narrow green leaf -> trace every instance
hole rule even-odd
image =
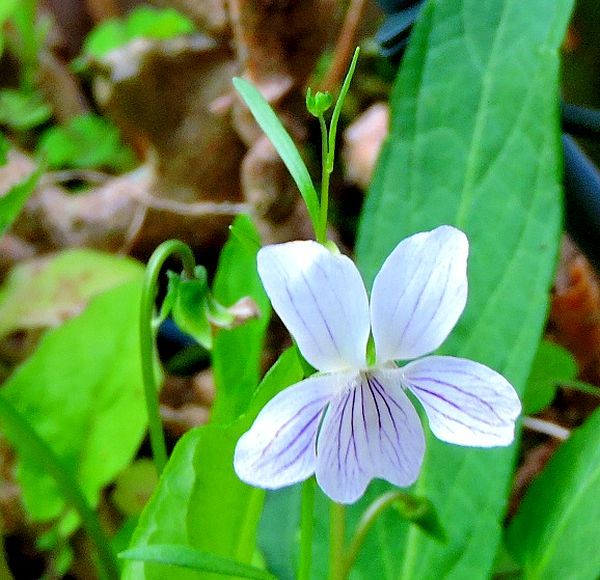
[[[241,78],[233,78],[234,86],[249,108],[256,120],[271,142],[284,162],[296,184],[305,202],[314,227],[319,224],[319,200],[311,178],[305,164],[292,139],[275,113],[259,91],[249,82]]]
[[[464,0],[435,0],[423,6],[392,95],[391,132],[384,149],[365,207],[357,244],[358,264],[369,282],[394,246],[406,236],[447,223],[464,229],[470,241],[468,305],[458,325],[442,349],[445,353],[475,359],[503,373],[522,392],[543,328],[561,230],[561,167],[558,116],[558,51],[572,10],[573,0],[531,0],[526,6],[518,0],[481,3]],[[446,444],[429,437],[422,473],[413,492],[431,499],[449,536],[447,546],[433,540],[416,527],[385,522],[373,533],[359,558],[356,578],[371,578],[375,570],[385,570],[384,577],[407,580],[427,578],[488,579],[498,545],[515,448],[471,449]],[[372,499],[379,486],[375,485],[365,501]]]
[[[274,576],[263,570],[236,562],[213,554],[198,551],[185,545],[155,545],[132,549],[121,553],[119,557],[124,559],[144,561],[191,569],[200,572],[209,572],[218,574],[229,578],[234,577],[262,580],[275,580]]]
[[[42,172],[41,168],[32,173],[29,177],[13,186],[0,198],[0,236],[2,236],[15,220],[25,205],[30,196],[34,191]]]
[[[357,47],[354,52],[353,57],[338,96],[332,115],[330,126],[328,142],[327,171],[332,172],[334,163],[336,142],[337,128],[342,108],[350,86],[357,64],[360,51],[359,47]]]
[[[597,580],[600,569],[600,551],[597,546],[598,526],[600,519],[600,413],[598,408],[583,426],[574,431],[571,436],[554,455],[544,470],[532,484],[507,532],[507,545],[512,554],[523,567],[523,579],[528,580],[539,580],[565,578],[572,580]]]
[[[96,549],[102,570],[107,578],[118,577],[118,567],[115,553],[111,550],[110,542],[103,531],[96,513],[91,508],[87,500],[70,470],[66,469],[62,461],[38,434],[35,429],[19,411],[4,396],[0,396],[0,424],[3,432],[9,440],[18,441],[20,453],[26,457],[26,461],[36,464],[55,481],[69,503],[70,507],[75,509]],[[47,533],[38,537],[37,545],[43,549],[43,538]]]
[[[534,414],[540,411],[550,404],[554,398],[560,384],[574,380],[578,373],[577,364],[572,355],[558,345],[545,340],[540,343],[533,363],[526,387],[523,400],[523,414]]]
[[[278,360],[265,377],[250,404],[248,412],[235,422],[226,426],[211,424],[190,431],[179,441],[162,475],[158,488],[143,512],[132,541],[132,548],[161,544],[178,544],[247,564],[252,563],[256,548],[256,533],[263,504],[264,490],[249,487],[239,480],[233,469],[233,453],[238,439],[247,430],[262,407],[282,389],[302,379],[302,370],[294,349],[288,349]],[[123,580],[195,580],[199,575],[183,570],[169,570],[152,563],[131,562],[125,565]],[[208,580],[213,577],[207,573],[203,578]]]
[[[221,253],[213,287],[213,294],[216,300],[226,306],[230,306],[245,296],[250,296],[256,303],[261,314],[258,319],[250,320],[231,330],[220,329],[215,336],[212,361],[216,390],[216,397],[212,412],[213,421],[229,423],[245,412],[259,382],[261,368],[260,364],[266,330],[271,314],[271,307],[257,272],[256,257],[260,244],[258,233],[249,216],[241,215],[235,219],[230,237]],[[247,243],[251,240],[256,243]]]
[[[33,355],[13,373],[2,389],[3,396],[18,410],[76,478],[89,503],[96,506],[101,491],[132,459],[145,433],[146,420],[139,361],[139,341],[137,320],[142,281],[132,281],[96,297],[81,315],[45,335]],[[12,438],[9,431],[8,437],[19,453],[17,475],[22,491],[24,503],[31,518],[36,521],[53,519],[62,515],[66,507],[65,499],[43,466],[28,460],[25,454],[21,455],[21,440]]]

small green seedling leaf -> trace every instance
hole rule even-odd
[[[119,554],[119,558],[162,564],[195,570],[199,572],[208,572],[218,574],[230,578],[235,577],[259,580],[275,580],[274,576],[266,571],[225,558],[221,556],[199,551],[186,545],[163,544],[157,545],[145,546],[128,550]]]
[[[233,78],[233,85],[243,99],[261,128],[265,133],[279,154],[295,182],[305,202],[314,227],[319,224],[319,203],[317,194],[309,173],[299,152],[289,134],[269,104],[262,95],[251,83],[241,78]]]
[[[193,21],[174,9],[158,9],[146,6],[139,6],[134,9],[123,19],[110,19],[103,22],[91,31],[84,43],[81,57],[75,60],[73,65],[76,70],[81,70],[85,68],[87,59],[91,58],[100,59],[113,50],[120,47],[137,38],[146,38],[164,40],[192,33],[196,30]]]
[[[545,340],[540,343],[530,374],[527,384],[523,401],[523,411],[527,414],[535,414],[549,405],[555,397],[558,388],[562,382],[571,382],[577,375],[578,371],[576,362],[570,353],[558,345]]]
[[[51,168],[59,169],[64,168],[92,168],[123,171],[133,168],[135,164],[135,157],[130,148],[123,144],[119,130],[115,125],[108,120],[95,114],[85,114],[72,118],[66,126],[55,126],[48,129],[42,134],[37,149]]]
[[[15,220],[25,205],[30,196],[33,192],[39,180],[43,170],[40,168],[33,172],[29,177],[13,186],[9,190],[4,196],[0,197],[0,236],[2,236]]]
[[[44,123],[50,119],[52,115],[52,109],[43,99],[41,95],[37,92],[26,91],[14,89],[4,89],[0,91],[0,123],[5,125],[16,131],[25,131],[36,127]]]

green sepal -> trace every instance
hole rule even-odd
[[[306,93],[306,106],[308,111],[316,118],[322,117],[325,112],[332,106],[333,102],[332,95],[328,92],[324,92],[318,91],[314,94],[309,86]]]

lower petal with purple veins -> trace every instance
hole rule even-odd
[[[234,458],[234,468],[240,479],[249,484],[268,489],[275,489],[301,481],[312,475],[315,470],[316,435],[323,411],[330,399],[334,396],[339,384],[339,378],[333,374],[309,378],[286,389],[273,398],[260,412],[250,430],[241,437],[236,447]]]
[[[372,478],[380,477],[400,486],[407,486],[413,483],[418,476],[424,452],[424,436],[417,413],[399,385],[389,383],[378,373],[362,373],[347,390],[332,401],[318,438],[316,475],[318,483],[328,496],[340,503],[353,503],[361,497]]]

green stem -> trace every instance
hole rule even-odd
[[[15,12],[14,17],[15,23],[19,34],[20,48],[20,52],[19,56],[21,60],[22,72],[21,87],[27,90],[33,90],[37,74],[38,62],[38,40],[36,23],[37,15],[37,0],[20,0],[19,6]]]
[[[303,483],[302,488],[301,528],[300,534],[300,556],[297,580],[310,580],[312,557],[312,552],[314,525],[315,482],[314,477],[311,477]]]
[[[319,119],[322,141],[322,176],[321,183],[320,206],[319,227],[316,233],[317,241],[323,244],[327,241],[328,204],[330,175],[331,171],[328,167],[328,158],[329,154],[328,147],[328,130],[323,116],[321,115]]]
[[[92,509],[71,472],[63,465],[61,460],[34,430],[5,397],[0,397],[0,419],[15,440],[19,440],[19,447],[23,452],[28,454],[32,461],[45,469],[56,481],[64,496],[77,512],[84,528],[95,546],[104,575],[112,580],[118,580],[120,573],[116,557],[111,548],[110,540],[102,529],[96,514]]]
[[[568,381],[561,381],[560,385],[565,388],[582,392],[593,396],[600,397],[600,387],[578,380],[574,380]]]
[[[368,533],[377,519],[387,508],[404,495],[402,492],[389,492],[378,497],[365,511],[362,516],[352,539],[344,562],[342,578],[348,578],[357,556],[364,541]]]
[[[343,580],[344,566],[345,515],[345,506],[331,501],[330,514],[330,539],[329,562],[329,580]]]
[[[167,455],[165,439],[160,414],[158,395],[159,390],[156,379],[154,364],[154,352],[155,346],[153,321],[158,279],[162,268],[167,259],[176,253],[183,262],[185,274],[190,278],[194,277],[195,260],[193,254],[187,245],[177,240],[170,240],[161,244],[155,251],[148,262],[141,300],[140,317],[140,352],[150,440],[154,460],[158,473],[162,472],[167,462]]]

